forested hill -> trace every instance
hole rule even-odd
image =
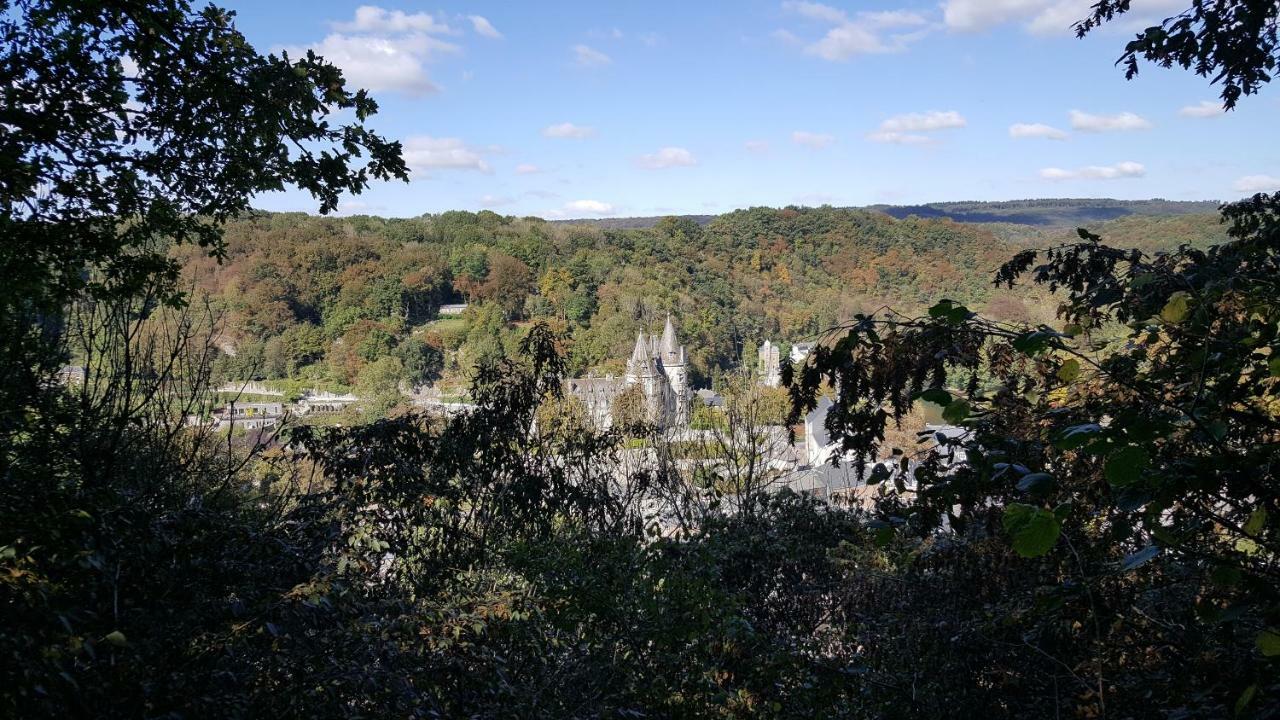
[[[878,205],[856,208],[881,212],[900,219],[914,215],[923,218],[943,218],[966,223],[1005,223],[1040,227],[1075,226],[1134,216],[1159,217],[1214,213],[1220,204],[1216,201],[1170,201],[1162,199],[1137,200],[1087,199],[1035,199],[991,202],[977,201],[931,203],[920,205]],[[645,228],[654,226],[663,216],[561,220],[555,222],[569,224],[587,224],[605,228]],[[706,226],[716,215],[687,215],[682,217]]]
[[[806,339],[857,314],[887,305],[909,312],[938,297],[952,297],[1003,320],[1048,321],[1055,303],[1038,295],[992,288],[992,271],[1019,247],[1068,240],[1071,230],[957,223],[947,219],[911,217],[899,220],[878,211],[826,208],[744,209],[715,217],[704,225],[693,218],[664,218],[647,228],[616,229],[480,213],[451,212],[403,220],[373,217],[323,218],[299,214],[261,214],[229,224],[227,258],[220,265],[190,246],[177,249],[196,288],[209,296],[226,317],[224,371],[229,375],[343,387],[361,384],[370,373],[422,382],[440,373],[460,380],[479,358],[511,352],[524,324],[544,319],[566,333],[572,372],[621,372],[637,332],[652,331],[668,310],[677,320],[698,381],[706,382],[718,371],[750,360],[755,346],[765,338],[787,341]],[[1214,214],[1156,218],[1134,216],[1091,226],[1098,233],[1151,250],[1220,241],[1223,232]],[[468,301],[471,306],[462,318],[437,318],[440,304]]]
[[[1071,226],[1101,222],[1134,216],[1159,217],[1214,213],[1220,204],[1216,201],[1171,201],[1160,199],[1130,201],[1106,199],[1033,199],[999,202],[950,202],[908,206],[875,205],[868,208],[899,218],[911,216],[944,218],[967,223],[1007,223],[1037,226]]]

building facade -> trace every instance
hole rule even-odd
[[[599,427],[606,428],[613,424],[615,406],[620,396],[631,387],[639,387],[644,400],[646,421],[664,428],[688,426],[690,417],[691,393],[686,349],[678,340],[673,322],[668,314],[661,336],[639,334],[623,377],[592,377],[567,380],[567,392],[582,402],[591,421]]]

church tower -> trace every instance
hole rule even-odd
[[[668,313],[659,346],[659,357],[662,371],[665,376],[670,389],[669,401],[667,407],[672,426],[682,427],[688,424],[690,419],[690,394],[688,375],[688,367],[685,347],[679,344],[671,318]]]

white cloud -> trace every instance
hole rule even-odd
[[[346,79],[354,86],[372,91],[397,91],[416,96],[437,92],[439,88],[429,77],[423,64],[435,54],[459,51],[457,46],[422,33],[416,33],[400,37],[387,37],[333,33],[307,48],[287,47],[285,51],[299,55],[310,49],[342,69]]]
[[[944,22],[949,29],[960,31],[981,31],[1000,24],[1030,18],[1043,8],[1045,0],[946,0],[942,5]]]
[[[804,52],[831,61],[846,60],[856,55],[890,52],[888,48],[876,34],[862,26],[850,23],[834,27],[820,40],[806,47]]]
[[[523,163],[517,165],[514,170],[516,174],[524,175],[541,173],[542,169],[538,166],[533,164]]]
[[[596,67],[610,64],[612,60],[609,56],[584,44],[574,45],[572,49],[576,65],[587,67]]]
[[[1280,178],[1267,175],[1250,175],[1238,179],[1234,185],[1234,189],[1240,192],[1252,194],[1266,192],[1275,192],[1280,191]]]
[[[1096,115],[1075,110],[1071,110],[1070,115],[1071,124],[1074,129],[1084,132],[1132,131],[1149,129],[1153,126],[1149,121],[1131,112],[1124,112],[1114,115]]]
[[[893,34],[885,38],[880,34],[887,29],[926,25],[928,21],[919,13],[907,11],[860,12],[852,19],[842,10],[820,3],[789,0],[782,3],[783,9],[809,19],[832,26],[822,38],[805,46],[804,52],[831,61],[843,61],[857,55],[879,53],[899,52],[912,42],[922,37],[924,33]],[[789,30],[781,29],[774,32],[774,36],[789,44],[803,45],[804,41]]]
[[[1091,5],[1097,0],[1062,0],[1047,7],[1034,18],[1027,26],[1028,31],[1033,34],[1046,36],[1055,35],[1068,35],[1073,33],[1073,25],[1086,17],[1090,14]]]
[[[921,145],[933,143],[935,139],[925,135],[910,133],[887,131],[877,131],[867,135],[867,139],[873,142],[889,144],[910,145]]]
[[[750,152],[755,153],[763,153],[768,151],[770,147],[769,143],[767,141],[759,140],[749,140],[744,143],[744,147]]]
[[[836,139],[833,135],[804,131],[794,131],[792,134],[792,139],[796,144],[815,149],[822,149],[828,147],[834,143]]]
[[[923,15],[917,12],[902,10],[886,11],[864,12],[858,14],[859,20],[872,27],[881,28],[920,26],[928,24],[928,19]]]
[[[967,125],[966,119],[956,111],[931,111],[924,113],[909,113],[891,117],[882,122],[878,130],[869,134],[866,138],[873,142],[906,145],[922,145],[935,142],[935,138],[922,134],[939,130],[961,128]]]
[[[1095,0],[945,0],[942,4],[944,24],[953,31],[966,32],[978,32],[1009,23],[1022,23],[1025,30],[1033,34],[1068,36],[1074,33],[1074,24],[1090,15]],[[1130,12],[1123,16],[1138,27],[1145,27],[1164,18],[1169,13],[1185,9],[1187,0],[1133,0]]]
[[[820,3],[794,0],[788,0],[782,3],[783,9],[800,15],[810,19],[835,24],[846,22],[848,17],[845,12],[836,8]]]
[[[1039,174],[1044,179],[1056,181],[1091,179],[1105,180],[1143,177],[1146,173],[1145,167],[1139,163],[1127,161],[1108,166],[1088,166],[1072,170],[1053,167],[1042,169]]]
[[[421,176],[428,173],[433,169],[473,170],[489,174],[493,170],[483,158],[484,153],[492,150],[470,147],[458,138],[438,138],[427,136],[415,136],[405,140],[403,144],[403,158],[413,174]]]
[[[693,166],[698,163],[692,153],[687,149],[679,147],[663,147],[655,153],[643,155],[637,159],[637,163],[640,167],[648,169],[660,169],[685,166]]]
[[[1016,139],[1037,138],[1056,140],[1062,140],[1068,138],[1068,133],[1064,131],[1048,125],[1039,123],[1017,123],[1009,127],[1009,136]]]
[[[401,10],[389,11],[379,7],[366,5],[356,8],[353,21],[330,23],[334,29],[343,32],[370,33],[388,33],[392,34],[414,32],[445,34],[452,32],[451,28],[428,13],[407,14]]]
[[[500,39],[504,36],[493,26],[489,20],[482,16],[476,15],[470,15],[469,18],[473,26],[474,31],[479,35],[493,39]]]
[[[910,113],[891,117],[882,122],[880,130],[886,132],[926,132],[944,129],[961,128],[966,126],[967,122],[961,114],[955,111],[930,111],[925,113]]]
[[[329,23],[335,31],[318,42],[305,47],[294,46],[282,48],[292,54],[301,54],[311,49],[342,69],[345,77],[354,86],[374,91],[396,91],[416,96],[435,92],[439,89],[426,72],[425,64],[439,54],[459,52],[459,46],[435,36],[454,33],[449,26],[429,13],[407,13],[366,5],[356,9],[352,21]]]
[[[587,126],[579,126],[568,122],[547,126],[542,131],[542,135],[551,138],[573,138],[580,139],[594,136],[596,132],[595,128]]]
[[[567,202],[560,212],[563,214],[576,213],[585,215],[600,216],[606,216],[616,214],[616,209],[614,205],[602,201],[586,199]]]
[[[479,202],[482,207],[497,207],[511,204],[515,202],[514,199],[506,196],[497,196],[486,194],[481,197]]]
[[[1203,118],[1217,117],[1225,113],[1222,106],[1219,102],[1205,100],[1195,105],[1185,106],[1179,110],[1179,115],[1186,117]]]
[[[787,45],[796,46],[803,46],[805,41],[790,31],[785,29],[776,29],[771,33],[774,38]]]

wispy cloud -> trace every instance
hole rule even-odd
[[[474,31],[479,35],[493,39],[500,39],[504,37],[492,24],[489,20],[482,16],[476,15],[471,15],[467,17],[471,21]]]
[[[497,196],[486,194],[481,197],[479,201],[480,205],[484,207],[498,207],[512,204],[516,201],[513,198],[505,196]]]
[[[1070,136],[1067,132],[1046,124],[1038,123],[1017,123],[1009,127],[1009,136],[1016,139],[1034,138],[1056,140],[1063,140]]]
[[[643,155],[637,159],[637,163],[640,167],[648,169],[661,169],[696,165],[697,161],[689,150],[679,147],[666,147],[659,149],[656,153]]]
[[[820,39],[807,43],[790,30],[780,29],[774,35],[789,44],[803,45],[805,53],[830,61],[843,61],[858,55],[897,52],[902,51],[913,42],[922,38],[927,31],[917,29],[928,24],[928,20],[921,14],[909,11],[860,12],[851,17],[843,10],[820,3],[792,0],[782,3],[783,9],[807,19],[831,26]],[[912,32],[890,32],[905,28],[918,28]]]
[[[866,137],[873,142],[906,145],[921,145],[935,142],[937,138],[924,134],[942,130],[962,128],[968,124],[966,120],[958,111],[931,111],[923,113],[911,113],[894,116],[883,121],[877,130]]]
[[[572,123],[566,122],[549,126],[542,130],[542,135],[551,138],[569,138],[580,139],[596,136],[596,131],[594,127],[576,125]]]
[[[837,202],[837,198],[832,194],[817,192],[819,193],[809,193],[797,196],[794,199],[796,204],[804,206],[813,206],[832,205]]]
[[[967,123],[966,119],[957,111],[930,111],[925,113],[911,113],[890,117],[881,124],[880,129],[887,132],[925,132],[946,129],[966,127]]]
[[[1250,175],[1238,179],[1233,186],[1236,191],[1250,194],[1268,192],[1280,192],[1280,178],[1268,175]]]
[[[1073,25],[1089,15],[1096,0],[944,0],[941,5],[943,13],[943,22],[949,30],[960,32],[983,32],[999,26],[1013,23],[1020,24],[1030,34],[1067,36],[1073,33]],[[1187,0],[1132,0],[1130,13],[1126,17],[1141,26],[1145,26],[1187,7]]]
[[[1221,116],[1225,112],[1220,102],[1206,100],[1194,105],[1186,106],[1182,107],[1178,112],[1178,114],[1185,117],[1202,118],[1209,118]]]
[[[936,139],[929,136],[913,133],[908,133],[888,131],[875,131],[867,135],[867,139],[873,142],[885,144],[912,145],[924,145],[936,142]]]
[[[749,140],[743,143],[746,150],[753,153],[764,153],[768,151],[771,145],[766,141],[762,140]]]
[[[415,32],[446,34],[453,32],[449,26],[428,13],[417,13],[409,14],[399,10],[391,11],[375,6],[364,5],[357,8],[351,21],[329,23],[336,30],[342,32],[373,33],[393,34]]]
[[[1072,109],[1070,113],[1070,121],[1073,128],[1079,131],[1097,133],[1104,132],[1145,130],[1153,127],[1152,123],[1137,114],[1130,112],[1124,112],[1113,115],[1096,115]]]
[[[1146,173],[1145,167],[1139,163],[1127,161],[1107,166],[1088,166],[1076,169],[1065,169],[1053,167],[1042,169],[1039,174],[1043,179],[1059,181],[1089,179],[1106,180],[1144,177]]]
[[[597,67],[610,64],[612,60],[609,56],[602,52],[592,48],[584,44],[579,44],[572,47],[572,51],[574,58],[574,62],[578,65],[584,67]]]
[[[794,143],[814,149],[822,149],[830,146],[836,141],[835,137],[829,134],[817,133],[805,131],[794,131],[792,134],[792,139]]]
[[[542,169],[538,166],[533,164],[523,163],[517,165],[514,170],[516,174],[523,175],[536,174],[542,172]]]

